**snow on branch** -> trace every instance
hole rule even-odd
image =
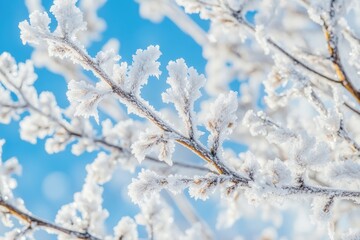
[[[97,110],[99,102],[108,94],[112,92],[110,88],[106,84],[102,83],[98,83],[97,86],[92,86],[83,81],[77,82],[79,81],[70,81],[68,85],[69,89],[67,96],[70,102],[76,104],[76,111],[75,116],[82,116],[87,118],[93,115],[97,123],[99,123],[98,111]]]
[[[215,199],[225,203],[217,226],[230,227],[237,224],[238,219],[256,215],[285,216],[283,201],[289,209],[311,216],[320,225],[326,225],[329,236],[335,239],[342,237],[357,238],[358,232],[350,230],[358,221],[355,217],[359,211],[359,161],[360,153],[358,120],[359,116],[358,61],[359,49],[358,22],[351,19],[360,13],[360,5],[353,1],[293,1],[139,0],[141,16],[160,22],[165,15],[201,45],[206,63],[206,74],[201,74],[181,58],[167,63],[165,74],[160,71],[161,57],[160,45],[152,45],[136,51],[130,64],[120,57],[118,42],[111,40],[92,56],[87,49],[105,28],[105,23],[96,13],[105,0],[54,0],[49,12],[55,17],[56,26],[52,27],[51,19],[39,1],[28,0],[29,18],[19,24],[21,41],[36,48],[32,59],[20,64],[8,53],[0,54],[0,122],[6,124],[19,120],[20,138],[33,144],[44,138],[46,152],[53,154],[69,149],[78,158],[85,152],[96,153],[95,159],[85,167],[87,173],[82,188],[74,194],[73,201],[61,207],[53,223],[34,216],[25,207],[24,202],[13,194],[17,182],[13,175],[20,173],[21,167],[15,158],[0,162],[0,221],[11,229],[4,237],[15,239],[33,238],[38,228],[57,235],[59,239],[140,239],[144,233],[150,239],[211,239],[219,237],[205,225],[188,199],[201,200]],[[111,233],[107,232],[107,219],[111,213],[105,209],[103,195],[107,184],[116,176],[118,167],[137,175],[127,188],[131,201],[140,208],[137,216],[120,216]],[[66,77],[68,89],[66,95],[70,104],[65,108],[59,106],[53,92],[37,92],[34,83],[38,80],[33,67],[42,64],[49,69]],[[155,77],[169,86],[161,95],[163,102],[173,104],[176,111],[159,109],[146,99],[143,90]],[[198,14],[210,24],[206,30],[185,13]],[[259,236],[265,239],[277,238],[276,229],[262,231]],[[315,238],[326,235],[325,231],[316,229],[310,234]],[[190,225],[179,224],[176,218],[182,214]],[[191,162],[196,154],[205,165],[196,165]],[[292,234],[304,238],[309,237],[295,229]],[[281,223],[272,216],[275,228],[280,228]],[[131,113],[145,119],[135,121]],[[172,205],[176,205],[178,211],[172,212]],[[175,198],[184,193],[180,202]],[[128,115],[121,108],[120,103],[124,105]],[[143,226],[147,232],[139,230],[138,226]],[[249,213],[251,209],[259,214]]]
[[[207,113],[203,120],[207,129],[210,133],[208,140],[208,144],[211,149],[212,154],[216,155],[223,142],[227,136],[231,134],[232,131],[235,126],[237,118],[236,114],[237,106],[237,94],[234,92],[230,92],[228,95],[222,94],[212,103],[208,105],[208,109],[205,110]]]
[[[36,36],[49,43],[49,50],[51,55],[63,58],[68,58],[81,65],[86,69],[91,70],[94,74],[96,76],[109,85],[113,92],[118,95],[121,101],[127,106],[129,111],[145,117],[167,132],[172,132],[176,137],[176,141],[194,151],[201,156],[204,160],[209,162],[214,165],[219,172],[231,172],[221,162],[217,157],[211,156],[210,151],[206,150],[197,142],[184,136],[175,130],[159,116],[152,107],[139,96],[141,86],[147,82],[147,79],[151,74],[156,76],[161,73],[157,70],[159,65],[155,60],[161,55],[157,47],[150,47],[145,51],[138,51],[136,56],[132,57],[134,61],[122,85],[116,82],[116,77],[113,78],[94,59],[88,55],[81,45],[73,39],[70,39],[65,36],[64,38],[60,38],[54,33],[52,34]],[[19,25],[22,34],[27,34],[27,29],[22,26],[29,26],[29,22],[25,21]],[[132,73],[132,69],[140,69],[139,73]],[[33,39],[29,39],[35,43]]]
[[[194,109],[194,102],[201,96],[200,89],[204,86],[205,82],[205,77],[197,72],[193,67],[188,68],[188,67],[183,59],[179,59],[174,62],[170,61],[167,67],[169,74],[167,81],[171,88],[167,89],[165,93],[162,94],[163,101],[167,103],[173,103],[179,115],[186,125],[188,133],[187,134],[189,138],[197,138],[199,134],[196,131],[196,126]]]

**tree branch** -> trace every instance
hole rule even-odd
[[[69,135],[77,138],[88,139],[103,146],[107,147],[111,149],[114,149],[124,154],[128,155],[132,155],[131,150],[122,147],[108,142],[104,139],[94,138],[90,138],[87,136],[74,130],[67,126],[67,122],[63,122],[59,119],[55,118],[55,117],[45,113],[39,108],[35,106],[28,100],[23,92],[17,86],[13,84],[9,76],[0,69],[0,74],[4,76],[5,79],[10,85],[16,89],[21,98],[25,103],[20,105],[9,106],[7,107],[22,108],[20,109],[28,108],[41,115],[45,117],[50,121],[56,123],[60,127],[66,131]],[[173,166],[181,168],[215,173],[215,172],[205,167],[173,161]],[[146,155],[145,160],[169,167],[166,163],[156,158]]]
[[[86,232],[81,232],[62,227],[33,216],[29,214],[22,211],[16,207],[8,203],[0,196],[0,206],[6,209],[11,215],[15,217],[21,221],[26,223],[30,226],[37,226],[41,228],[45,228],[50,230],[56,232],[67,235],[73,237],[77,237],[78,239],[95,240],[100,240],[100,238],[98,238]]]
[[[327,44],[328,51],[330,55],[331,62],[333,63],[333,67],[338,78],[342,86],[356,99],[359,104],[360,102],[360,91],[355,88],[350,79],[347,75],[342,64],[338,50],[338,40],[333,30],[333,26],[331,26],[329,22],[327,22],[325,18],[321,17],[323,24],[323,30]],[[336,13],[334,3],[335,5],[335,0],[332,0],[330,6],[329,21],[334,21]]]
[[[145,117],[151,121],[160,128],[166,132],[172,133],[175,137],[174,139],[175,141],[191,150],[198,155],[203,159],[214,166],[220,174],[226,174],[237,175],[233,172],[226,166],[225,166],[217,156],[212,155],[210,151],[205,148],[202,144],[193,139],[184,136],[173,128],[167,123],[160,118],[154,111],[147,107],[145,103],[140,100],[134,95],[131,93],[126,92],[120,88],[102,68],[85,52],[79,47],[70,40],[66,38],[62,38],[48,35],[41,36],[46,40],[56,43],[64,44],[72,50],[74,54],[76,54],[78,58],[86,68],[91,70],[93,74],[103,81],[107,83],[112,89],[114,93],[118,95],[121,100],[132,106],[142,113]]]
[[[269,37],[266,38],[266,42],[274,49],[278,51],[297,65],[310,72],[318,76],[331,82],[341,84],[360,104],[360,91],[355,88],[346,74],[340,60],[337,49],[336,45],[333,44],[333,33],[330,32],[329,27],[324,20],[324,33],[327,41],[328,47],[329,52],[331,56],[332,63],[339,80],[334,79],[321,73],[307,65],[290,53],[283,48],[277,43]],[[245,26],[247,30],[253,34],[256,32],[255,28],[246,21],[241,15],[241,11],[235,11],[229,7],[227,7],[231,14],[236,20],[238,24]],[[210,6],[215,7],[222,7],[219,5],[206,3],[200,0],[196,0],[201,4]],[[351,107],[347,104],[345,104],[347,107],[357,113],[359,113],[359,111]]]
[[[267,36],[266,41],[271,47],[279,52],[284,56],[289,59],[295,64],[312,73],[318,76],[331,82],[337,83],[341,83],[339,81],[323,74],[312,68],[301,61],[289,52],[287,51],[283,48],[271,38]],[[256,32],[255,28],[246,21],[245,21],[241,15],[241,12],[235,11],[231,9],[229,9],[231,12],[233,17],[237,20],[238,24],[242,25],[253,34],[257,33]]]

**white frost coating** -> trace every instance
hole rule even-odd
[[[257,25],[256,28],[256,33],[255,35],[256,39],[264,51],[264,52],[267,56],[270,52],[270,49],[268,43],[267,44],[267,39],[265,31],[264,25]]]
[[[43,10],[41,3],[41,0],[25,0],[25,3],[27,8],[29,12],[30,13],[31,13],[37,10],[39,11]]]
[[[303,133],[297,144],[293,150],[292,156],[296,163],[302,166],[309,166],[317,168],[319,167],[323,167],[323,164],[327,163],[330,158],[330,153],[329,155],[330,150],[328,144],[322,141],[319,141],[313,137],[306,136],[308,134]]]
[[[212,181],[211,182],[204,180],[200,178],[195,177],[193,182],[189,185],[189,195],[196,200],[199,199],[204,201],[208,199],[210,196],[210,195],[214,193],[219,183],[215,181],[216,182]]]
[[[98,124],[99,123],[99,119],[97,107],[100,102],[104,97],[112,92],[110,88],[106,83],[100,82],[93,86],[83,81],[77,81],[73,80],[69,82],[68,87],[69,89],[67,93],[67,96],[71,104],[75,104],[76,108],[75,116],[82,116],[86,118],[93,116]]]
[[[282,127],[268,118],[263,112],[255,113],[251,110],[246,113],[243,120],[243,124],[248,127],[252,135],[256,136],[258,135],[265,136],[269,142],[277,144],[283,144],[289,147],[289,157],[298,165],[302,167],[306,166],[319,167],[330,159],[329,150],[330,152],[329,145],[325,142],[310,136],[304,131],[297,133]]]
[[[127,75],[128,68],[128,64],[126,62],[122,62],[119,64],[115,64],[113,67],[113,78],[116,83],[120,86],[121,86],[125,87]]]
[[[176,0],[176,1],[179,5],[184,7],[185,12],[192,14],[193,13],[199,13],[201,9],[201,4],[196,1],[188,0]]]
[[[86,27],[87,27],[86,31],[82,32],[79,37],[79,39],[83,44],[87,46],[94,40],[99,40],[101,37],[101,32],[105,30],[106,26],[105,20],[101,18],[97,15],[97,11],[105,4],[106,0],[81,0],[79,6],[82,12],[84,17],[84,21],[86,21]]]
[[[117,167],[117,162],[112,158],[103,152],[100,152],[97,156],[93,163],[90,164],[86,166],[86,169],[88,173],[89,178],[93,179],[96,183],[101,184],[103,184],[107,182],[111,179],[112,174],[115,169],[116,165]]]
[[[48,92],[44,92],[40,94],[39,99],[36,99],[36,103],[39,107],[43,114],[41,114],[35,111],[30,115],[25,117],[20,123],[20,134],[22,139],[28,141],[32,143],[37,143],[37,138],[42,139],[49,135],[50,135],[54,132],[56,124],[53,120],[59,119],[61,115],[61,111],[56,102],[55,97],[52,93]],[[54,119],[51,121],[49,119],[49,117]]]
[[[19,22],[19,27],[21,31],[21,32],[20,36],[23,44],[29,43],[38,44],[41,42],[41,38],[45,36],[50,35],[49,25],[51,21],[51,20],[46,12],[42,13],[38,11],[35,11],[30,14],[29,19],[30,17],[30,23],[26,20],[20,23]]]
[[[326,222],[330,220],[332,207],[333,207],[332,200],[329,199],[325,197],[316,197],[312,202],[312,212],[313,210],[312,220],[316,223],[318,223],[318,226],[323,227],[324,227],[324,222]]]
[[[152,171],[148,170],[142,169],[137,178],[138,179],[132,179],[132,182],[129,186],[129,195],[134,203],[142,205],[145,202],[153,198],[158,195],[163,188],[169,191],[174,194],[180,194],[186,188],[192,185],[199,185],[197,184],[208,182],[208,179],[204,178],[196,178],[192,179],[179,175],[172,175],[162,176]]]
[[[357,72],[357,77],[360,73],[360,43],[360,39],[355,37],[355,35],[350,29],[346,29],[343,34],[345,38],[349,43],[351,48],[351,50],[349,53],[348,63],[356,68]]]
[[[139,140],[132,145],[132,152],[140,163],[145,159],[146,154],[150,152],[155,150],[159,152],[158,156],[160,160],[165,162],[171,166],[172,164],[172,155],[175,149],[175,142],[172,138],[171,134],[158,129],[148,129],[143,133],[139,135]]]
[[[256,177],[260,172],[259,170],[260,166],[256,158],[252,153],[248,151],[249,152],[241,153],[240,152],[239,157],[243,162],[241,168],[242,172],[244,172],[249,178],[253,179],[257,178]]]
[[[54,33],[62,37],[68,37],[69,39],[76,40],[76,35],[79,31],[86,30],[86,22],[83,21],[83,15],[79,8],[77,8],[75,4],[76,4],[77,0],[54,0],[54,3],[50,9],[50,10],[54,15],[58,23],[58,25]]]
[[[147,231],[148,237],[150,239],[166,240],[175,238],[173,236],[178,236],[182,233],[177,229],[177,227],[175,223],[173,214],[172,210],[165,201],[160,198],[155,198],[140,206],[141,210],[141,213],[135,216],[137,224],[145,226]]]
[[[179,206],[192,227],[185,233],[177,228],[169,207],[159,199],[161,189],[180,195],[188,187],[191,198],[206,199],[216,190],[225,203],[222,224],[230,228],[241,216],[249,218],[248,212],[256,212],[246,202],[258,204],[259,211],[280,228],[281,211],[271,205],[289,201],[300,202],[295,207],[297,212],[306,214],[305,203],[314,200],[315,212],[322,224],[329,222],[329,230],[338,231],[329,237],[340,236],[342,231],[358,225],[356,204],[348,200],[358,200],[357,184],[359,148],[358,114],[347,106],[357,109],[357,81],[358,61],[354,61],[358,54],[359,4],[356,0],[338,0],[335,4],[334,12],[330,12],[328,1],[285,1],[277,0],[247,1],[141,0],[141,12],[154,20],[167,16],[203,47],[208,79],[205,95],[219,98],[203,108],[204,124],[209,132],[209,148],[203,146],[198,137],[197,128],[200,116],[193,112],[193,102],[201,96],[200,89],[205,81],[203,76],[187,66],[182,59],[169,63],[167,83],[171,86],[163,96],[163,101],[174,103],[178,115],[166,108],[158,112],[152,105],[140,96],[141,88],[151,76],[159,77],[159,46],[151,46],[134,54],[132,66],[119,62],[118,49],[106,46],[93,58],[86,49],[103,29],[105,23],[97,17],[96,11],[105,0],[80,0],[78,9],[75,1],[57,0],[51,9],[59,23],[54,33],[49,30],[50,19],[46,13],[34,12],[29,21],[20,23],[21,37],[24,43],[37,44],[34,59],[69,79],[88,79],[83,70],[91,70],[96,77],[112,86],[70,82],[68,95],[72,105],[65,111],[58,107],[52,94],[46,93],[38,94],[33,85],[36,78],[30,61],[19,65],[8,53],[0,56],[0,121],[7,122],[20,117],[21,136],[34,143],[38,138],[46,138],[45,148],[50,153],[60,152],[73,142],[72,151],[76,156],[86,151],[98,153],[96,160],[86,167],[88,173],[82,191],[76,194],[74,201],[59,211],[56,225],[69,228],[71,233],[62,232],[57,236],[62,240],[75,239],[78,234],[84,233],[83,238],[114,240],[120,238],[137,239],[136,224],[145,225],[148,239],[211,239],[198,223],[202,221],[192,214],[190,206]],[[130,194],[140,206],[142,212],[136,218],[137,223],[127,217],[121,220],[113,236],[106,236],[103,227],[107,214],[102,205],[102,185],[110,180],[116,167],[134,171],[138,164],[135,157],[140,161],[146,158],[144,166],[152,170],[143,170],[130,186]],[[93,116],[98,120],[97,105],[106,96],[112,97],[114,103],[107,113],[117,109],[119,99],[133,112],[151,121],[138,122],[121,118],[105,119],[101,127],[92,127],[93,122],[76,115]],[[309,20],[308,13],[313,9],[312,18],[319,23],[327,22],[332,31],[329,43],[339,45],[330,55],[337,55],[345,77],[353,81],[354,93],[343,87],[347,84],[328,84],[339,79],[339,69],[332,68],[335,58],[328,58],[323,29]],[[162,161],[171,164],[175,141],[182,143],[209,163],[205,166],[193,166],[188,155],[181,155],[171,168]],[[203,29],[177,6],[176,2],[190,12],[195,12],[211,22],[209,30]],[[246,146],[250,151],[237,157],[222,142],[227,137],[234,143]],[[296,221],[294,235],[300,239],[306,239],[307,221]],[[277,238],[273,228],[250,237]],[[324,231],[317,229],[310,233],[313,239],[324,239]],[[12,218],[5,214],[6,207],[0,209],[0,219],[7,224]],[[353,54],[353,64],[347,65],[343,50]],[[349,45],[333,38],[342,34],[349,39]],[[243,125],[236,125],[236,116],[245,116]],[[16,224],[9,237],[22,232]],[[9,159],[9,166],[4,172],[16,167],[16,162]],[[263,107],[263,85],[268,96]],[[336,20],[342,18],[350,27],[345,27]],[[152,151],[159,152],[159,157],[146,155]],[[162,129],[150,130],[149,122]],[[34,231],[40,227],[35,223],[30,223]],[[267,82],[263,83],[271,68],[272,72]],[[239,94],[229,93],[230,89],[239,90]],[[13,180],[6,187],[15,187]],[[1,164],[0,179],[4,176]],[[0,192],[7,188],[1,185]],[[111,90],[120,98],[115,98]]]
[[[135,55],[133,55],[133,62],[129,69],[128,76],[125,83],[123,87],[126,91],[131,93],[138,97],[140,96],[140,91],[142,86],[146,84],[150,76],[154,76],[158,78],[161,73],[159,69],[161,63],[157,61],[161,54],[160,49],[159,51],[159,46],[150,46],[145,50],[140,50],[142,49],[137,50]]]
[[[131,145],[136,141],[138,140],[140,133],[141,132],[145,130],[145,126],[141,123],[139,121],[135,121],[131,119],[123,120],[125,121],[120,121],[114,125],[113,125],[109,119],[108,119],[102,122],[102,133],[106,141],[115,145],[120,145],[126,149],[130,149]]]
[[[269,119],[264,112],[261,111],[256,113],[255,114],[253,110],[249,110],[245,115],[242,124],[249,128],[250,132],[254,137],[260,135],[264,136],[269,140],[267,141],[276,143],[280,144],[288,141],[292,141],[298,137],[296,134],[289,130],[281,127]]]
[[[116,239],[129,240],[136,240],[138,239],[137,226],[136,222],[131,218],[129,217],[123,217],[119,222],[114,228],[114,240]]]
[[[310,19],[317,23],[321,25],[322,23],[322,21],[320,15],[319,9],[311,8],[310,9],[309,7],[308,12]]]
[[[0,55],[0,76],[2,77],[1,82],[9,91],[15,92],[21,89],[28,92],[29,98],[31,98],[30,91],[34,91],[32,86],[37,79],[37,75],[34,72],[34,68],[32,62],[28,60],[24,63],[16,63],[15,59],[9,54],[9,53],[5,52]]]
[[[50,154],[57,153],[63,151],[70,142],[71,142],[72,138],[65,129],[61,128],[62,129],[58,129],[51,138],[47,138],[45,144],[45,148],[46,152]]]
[[[354,181],[356,182],[360,182],[360,164],[351,160],[345,160],[345,161],[333,164],[330,168],[329,171],[329,177],[334,180],[338,182],[346,181],[350,183]]]
[[[209,237],[206,232],[206,228],[205,230],[200,222],[198,222],[194,224],[190,228],[185,231],[185,235],[179,238],[181,240],[193,240],[204,239],[209,238]]]
[[[18,204],[19,209],[25,210],[22,200],[14,197],[13,190],[17,187],[17,182],[13,175],[20,175],[22,171],[21,165],[19,164],[17,158],[13,157],[3,162],[2,152],[3,154],[3,146],[6,140],[0,139],[0,197],[10,203],[14,204]],[[13,227],[13,223],[8,214],[6,209],[0,207],[0,221],[4,226],[9,227]]]
[[[132,179],[132,183],[129,185],[128,189],[128,193],[131,199],[134,203],[138,204],[142,203],[151,199],[155,196],[163,189],[162,185],[164,185],[168,183],[159,181],[163,178],[152,171],[148,170],[142,169],[138,176],[138,179]]]
[[[356,229],[349,229],[347,232],[347,233],[342,234],[341,239],[344,240],[356,240],[360,239],[360,231],[359,231]]]
[[[0,122],[4,124],[9,124],[12,119],[16,119],[18,118],[18,114],[16,113],[17,112],[12,110],[10,106],[16,106],[16,105],[12,100],[10,91],[8,91],[0,85]]]
[[[225,139],[231,134],[235,126],[237,118],[236,113],[237,108],[238,104],[237,99],[237,93],[232,91],[227,94],[221,94],[217,97],[215,101],[211,103],[202,111],[206,113],[204,117],[203,121],[207,130],[211,133],[208,138],[208,144],[212,149],[216,153],[219,148],[222,144]]]
[[[62,206],[62,207],[57,214],[55,221],[56,223],[61,225],[70,229],[78,229],[79,231],[86,232],[99,236],[104,236],[105,230],[104,226],[105,220],[109,215],[107,211],[102,208],[102,198],[103,188],[97,184],[88,176],[83,187],[81,191],[74,194],[74,200],[72,203]]]
[[[168,5],[170,1],[168,0],[136,0],[140,5],[140,15],[144,18],[146,18],[154,22],[158,22],[162,21],[168,10]]]
[[[86,151],[89,152],[99,149],[99,145],[98,145],[93,141],[96,137],[96,132],[88,119],[80,118],[73,118],[70,124],[72,129],[76,129],[76,131],[80,133],[82,136],[81,138],[76,138],[77,142],[71,146],[71,151],[74,155],[78,156],[84,152]],[[74,114],[72,110],[69,116],[73,116]]]
[[[197,72],[193,67],[188,68],[184,60],[185,59],[179,59],[174,62],[170,61],[166,69],[169,71],[169,76],[167,79],[167,83],[172,87],[168,89],[162,95],[163,100],[166,104],[170,102],[174,104],[177,111],[179,115],[186,125],[188,129],[188,136],[194,135],[197,136],[195,129],[195,114],[193,110],[194,106],[194,102],[201,96],[200,88],[204,87],[205,81],[205,77],[201,74],[200,76]]]
[[[55,0],[51,8],[51,10],[58,22],[58,26],[53,33],[49,32],[49,27],[50,19],[47,14],[36,11],[31,14],[30,23],[26,20],[20,23],[19,26],[22,40],[24,44],[27,43],[38,45],[41,43],[45,47],[47,47],[49,57],[69,58],[72,62],[80,64],[85,68],[88,68],[88,65],[83,63],[75,53],[66,43],[70,42],[75,46],[82,50],[82,52],[86,53],[82,42],[78,41],[77,36],[79,32],[86,30],[86,24],[83,20],[82,12],[80,10],[76,5],[77,0]]]
[[[96,61],[103,70],[109,75],[113,75],[113,70],[116,63],[120,60],[120,56],[112,49],[108,49],[110,50],[106,50],[98,52],[95,58]]]
[[[291,172],[287,166],[281,160],[277,159],[276,159],[272,161],[269,161],[265,168],[265,170],[270,176],[272,183],[277,186],[283,186],[290,185],[292,177],[291,176]]]
[[[0,139],[0,159],[2,159],[3,149],[3,145],[5,144],[5,140],[4,139]]]

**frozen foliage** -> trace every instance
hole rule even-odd
[[[210,103],[205,110],[206,114],[203,121],[207,129],[210,133],[208,140],[208,144],[212,152],[214,153],[218,152],[219,148],[222,144],[226,137],[231,134],[232,130],[235,126],[235,123],[237,119],[236,113],[237,107],[237,97],[235,92],[229,92],[229,94],[220,94],[213,103]]]
[[[140,3],[140,14],[145,18],[147,18],[154,22],[160,22],[163,18],[166,12],[167,4],[171,1],[163,0],[156,0],[154,1],[150,0],[135,0]]]
[[[159,69],[160,65],[157,61],[161,54],[159,50],[159,46],[150,46],[145,50],[137,50],[135,55],[133,55],[133,62],[130,68],[128,73],[128,77],[125,81],[123,88],[127,91],[135,94],[136,95],[140,95],[140,90],[143,85],[147,83],[149,76],[154,76],[158,78],[161,73]]]
[[[1,200],[5,200],[11,202],[16,203],[17,200],[14,197],[12,191],[16,186],[17,185],[16,181],[12,176],[12,175],[17,174],[17,175],[21,174],[21,167],[18,162],[19,161],[15,158],[11,158],[5,161],[2,160],[2,150],[4,143],[5,145],[5,140],[1,139],[3,140],[0,140],[0,161],[1,159],[0,166],[0,186],[1,186],[0,190]],[[1,213],[3,217],[5,215],[6,211]]]
[[[169,76],[166,82],[172,87],[168,89],[162,95],[163,101],[167,103],[170,102],[174,104],[177,111],[187,128],[188,132],[188,137],[193,138],[195,133],[197,137],[197,135],[195,126],[196,124],[194,117],[194,103],[201,95],[200,88],[204,86],[205,82],[205,78],[203,75],[199,75],[196,70],[192,67],[188,68],[183,59],[179,59],[175,62],[169,62],[167,69],[169,72]]]
[[[137,226],[134,220],[129,217],[123,217],[119,222],[115,228],[114,226],[115,239],[133,240],[138,239]]]
[[[21,41],[35,48],[30,61],[19,63],[8,53],[0,53],[0,123],[7,124],[19,120],[20,138],[33,144],[44,138],[46,151],[52,155],[70,148],[72,154],[79,157],[85,152],[97,153],[96,158],[85,167],[87,173],[81,190],[74,194],[73,201],[61,207],[54,221],[44,221],[27,211],[22,200],[13,194],[17,182],[12,174],[21,174],[21,168],[15,158],[0,162],[0,220],[7,229],[3,239],[33,239],[35,231],[42,230],[57,235],[58,239],[173,239],[190,240],[226,238],[277,239],[324,239],[327,235],[332,239],[359,239],[359,181],[360,131],[358,126],[360,111],[359,73],[360,37],[359,26],[360,4],[355,0],[296,1],[190,0],[138,0],[141,16],[158,23],[166,16],[201,46],[206,63],[206,74],[199,73],[181,58],[166,64],[167,74],[160,71],[161,51],[157,44],[136,51],[130,64],[119,56],[119,42],[110,39],[93,57],[86,51],[92,43],[100,38],[107,24],[96,14],[106,0],[55,0],[49,12],[55,17],[56,24],[52,32],[51,18],[38,0],[26,0],[30,18],[19,24]],[[128,187],[115,185],[118,190],[127,189],[130,199],[141,211],[135,216],[116,216],[119,222],[110,228],[105,226],[109,213],[103,206],[103,192],[110,181],[115,181],[119,168],[130,172],[132,180]],[[33,85],[37,79],[34,67],[42,66],[63,76],[68,83],[67,97],[70,104],[65,108],[59,107],[52,92],[38,92]],[[168,84],[168,88],[161,94],[163,102],[173,104],[176,111],[155,108],[141,92],[154,77]],[[209,204],[221,203],[216,227],[230,230],[220,234],[211,226],[212,220],[208,218],[217,207],[207,209],[211,214],[202,217],[187,198],[205,201],[210,199]],[[255,233],[243,232],[237,223],[241,219],[258,227]],[[209,29],[204,29],[189,17],[189,13],[198,15],[210,23]],[[284,222],[295,223],[285,236],[279,230]],[[203,166],[192,162],[195,155],[204,161]],[[134,120],[131,113],[146,120]],[[246,152],[240,150],[238,146],[246,146]],[[272,221],[271,225],[262,221]]]
[[[175,145],[174,141],[171,137],[167,132],[162,132],[162,130],[153,130],[147,129],[145,133],[144,133],[139,136],[139,140],[132,145],[132,152],[139,162],[142,162],[145,158],[147,153],[153,150],[158,146],[159,156],[158,154],[159,160],[163,161],[172,166],[172,155],[175,149]]]
[[[68,37],[71,39],[77,38],[76,37],[77,32],[86,29],[86,24],[83,20],[83,15],[79,8],[76,7],[75,4],[77,0],[55,0],[53,5],[50,9],[50,11],[56,18],[58,25],[55,31],[56,34],[62,37]],[[36,23],[32,23],[32,25],[37,25]]]
[[[99,102],[103,99],[106,95],[111,93],[111,89],[105,84],[101,82],[96,85],[97,86],[92,86],[83,81],[77,81],[71,80],[68,85],[69,91],[67,92],[67,96],[69,100],[72,104],[76,105],[76,109],[75,116],[82,116],[86,118],[90,116],[94,117],[97,123],[99,123],[98,111],[97,110]]]

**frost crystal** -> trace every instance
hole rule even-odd
[[[136,0],[140,5],[140,14],[145,18],[147,18],[154,22],[160,22],[163,18],[167,10],[169,3],[167,0]]]
[[[30,23],[26,20],[20,23],[19,26],[21,33],[20,37],[21,37],[23,44],[29,43],[38,44],[41,42],[41,38],[45,36],[50,35],[49,25],[51,21],[47,13],[42,13],[38,11],[35,11],[30,14],[29,19],[30,17]]]
[[[76,35],[78,32],[86,29],[86,24],[83,20],[83,16],[81,10],[75,6],[77,0],[54,0],[54,5],[49,9],[54,15],[58,23],[58,25],[54,33],[60,36],[68,38],[74,40],[76,39]]]
[[[138,238],[137,227],[135,222],[132,218],[128,217],[123,217],[119,222],[116,227],[114,227],[115,238],[113,239],[132,240],[137,240]]]
[[[95,87],[83,81],[78,82],[74,80],[71,80],[68,85],[69,91],[67,92],[67,96],[70,102],[76,105],[76,109],[75,116],[82,116],[86,118],[93,116],[98,124],[99,123],[99,119],[97,107],[101,100],[107,95],[112,92],[108,85],[102,82],[98,83]]]
[[[158,78],[161,73],[159,69],[160,63],[157,61],[161,54],[160,49],[159,51],[159,46],[150,46],[145,50],[137,50],[135,55],[133,55],[133,62],[128,73],[128,77],[125,82],[123,87],[126,91],[131,93],[136,96],[140,96],[140,91],[142,86],[147,83],[149,77],[154,76]]]
[[[199,75],[196,70],[192,67],[188,68],[183,59],[179,59],[175,62],[169,62],[167,69],[169,72],[169,76],[166,82],[172,87],[168,89],[162,95],[163,101],[167,103],[172,102],[175,106],[176,110],[181,118],[187,126],[189,133],[187,134],[193,138],[194,130],[194,122],[195,122],[193,109],[194,107],[194,102],[201,96],[200,89],[205,83],[205,79],[203,75]]]
[[[139,140],[132,145],[132,152],[140,163],[145,159],[147,153],[154,150],[158,150],[159,154],[158,156],[160,160],[165,162],[170,165],[172,165],[172,155],[175,149],[175,145],[174,141],[169,133],[156,130],[147,129],[144,133],[139,136]]]
[[[133,202],[138,204],[142,202],[153,198],[156,194],[160,192],[162,188],[162,184],[167,184],[167,182],[163,182],[161,181],[162,177],[161,177],[155,173],[149,170],[145,170],[143,169],[139,174],[137,179],[132,179],[132,183],[129,186],[129,195],[131,198]]]
[[[357,163],[351,160],[346,160],[346,161],[334,164],[335,165],[331,166],[329,174],[331,178],[338,182],[340,182],[343,180],[345,180],[349,182],[353,182],[354,181],[359,182],[360,178],[360,167],[359,163]]]
[[[235,126],[237,117],[235,113],[238,105],[237,100],[237,96],[236,92],[230,92],[227,94],[222,94],[212,103],[207,106],[205,110],[206,114],[203,121],[205,124],[206,128],[210,133],[208,140],[208,144],[212,149],[213,152],[216,153],[218,149],[222,144],[226,137],[231,134],[233,129]]]

